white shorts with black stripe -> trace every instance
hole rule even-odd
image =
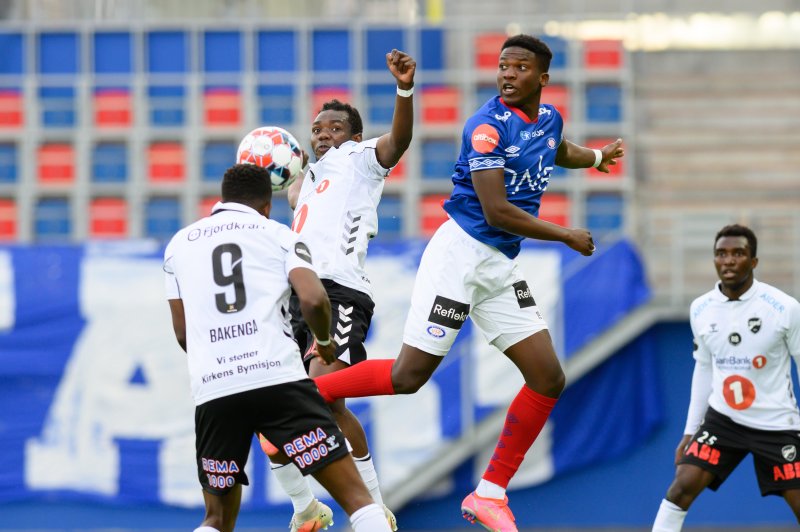
[[[494,248],[478,241],[466,233],[452,220],[448,220],[438,229],[425,249],[418,269],[403,338],[404,343],[434,355],[443,356],[447,354],[468,315],[491,344],[502,351],[539,331],[547,329],[547,325],[535,301],[531,290],[516,262]]]

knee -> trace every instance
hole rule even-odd
[[[526,385],[536,392],[547,397],[559,398],[566,385],[566,378],[564,373],[560,366],[556,366],[548,371],[538,373],[532,378],[526,378]]]
[[[427,375],[413,372],[398,372],[392,374],[392,383],[396,394],[412,394],[417,392],[427,381]]]
[[[676,479],[670,486],[666,495],[666,499],[684,510],[688,510],[697,495],[696,490],[679,479]]]

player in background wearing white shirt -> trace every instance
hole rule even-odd
[[[694,338],[695,365],[686,428],[675,453],[676,475],[658,511],[653,528],[653,532],[675,532],[681,530],[688,508],[706,487],[716,490],[749,452],[753,454],[756,474],[762,496],[779,495],[785,499],[800,523],[800,413],[793,391],[790,356],[798,363],[800,356],[800,302],[766,283],[755,280],[753,272],[758,263],[756,237],[752,230],[740,225],[730,225],[721,229],[714,240],[714,262],[719,279],[716,287],[693,302],[690,308],[690,322]]]
[[[312,474],[348,513],[355,532],[390,531],[383,509],[373,501],[346,448],[344,437],[312,381],[305,372],[297,345],[290,333],[288,302],[292,288],[297,295],[305,319],[318,342],[315,353],[325,364],[334,361],[336,344],[329,339],[330,303],[313,266],[312,255],[302,237],[269,218],[272,191],[268,171],[254,165],[235,165],[225,172],[221,189],[222,202],[214,206],[212,214],[180,230],[167,245],[164,262],[165,282],[175,336],[187,355],[192,391],[195,404],[196,460],[206,508],[205,518],[195,532],[233,532],[239,511],[242,485],[249,484],[245,468],[254,432],[264,434],[275,446],[274,453],[298,465],[305,474]]]
[[[304,178],[296,180],[288,189],[289,204],[295,212],[292,229],[300,234],[314,252],[316,269],[331,300],[332,312],[331,335],[337,343],[336,360],[327,366],[315,358],[310,360],[309,375],[313,377],[347,368],[366,359],[364,344],[374,308],[370,284],[364,266],[369,241],[378,231],[377,209],[387,176],[411,144],[413,125],[413,92],[416,64],[413,58],[402,51],[393,50],[385,55],[387,68],[397,81],[397,94],[390,132],[362,142],[363,124],[359,112],[351,105],[334,100],[325,103],[311,125],[311,146],[317,161],[311,164]],[[291,499],[295,512],[290,525],[292,532],[314,525],[321,528],[330,524],[332,515],[329,508],[315,499],[307,482],[295,467],[273,463],[271,467],[277,479]],[[357,466],[375,501],[383,505],[377,474],[370,454],[365,433],[358,419],[346,406],[344,398],[330,404],[336,420],[349,442]],[[314,344],[309,329],[293,303],[292,310],[294,335],[303,353]],[[383,506],[392,529],[396,531],[396,520],[391,511]]]

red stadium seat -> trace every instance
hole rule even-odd
[[[15,240],[17,236],[17,206],[13,199],[0,199],[0,241],[6,241]]]
[[[387,181],[392,182],[403,182],[406,178],[406,165],[405,161],[406,157],[404,155],[397,164],[392,170],[387,179]]]
[[[555,106],[562,116],[564,122],[568,121],[570,106],[570,96],[568,87],[564,85],[548,85],[543,89],[542,98],[542,103],[546,103]]]
[[[73,182],[75,178],[75,157],[74,148],[71,144],[61,143],[52,143],[39,146],[37,155],[38,177],[39,182],[55,184]]]
[[[211,210],[216,203],[220,201],[220,197],[216,196],[214,197],[206,197],[202,198],[198,206],[197,220],[207,216],[211,214]]]
[[[204,94],[204,118],[206,126],[217,127],[238,127],[241,125],[242,113],[242,104],[241,95],[238,89],[232,88],[208,88]]]
[[[618,69],[622,67],[624,57],[622,42],[618,40],[588,40],[584,42],[584,64],[587,69]]]
[[[458,89],[454,87],[439,86],[441,87],[424,87],[421,92],[422,119],[423,123],[444,125],[458,123],[460,116],[460,93]]]
[[[340,101],[347,103],[351,102],[351,95],[349,89],[345,87],[315,87],[312,92],[311,113],[313,118],[318,113],[324,103],[333,99],[337,99]]]
[[[505,33],[486,33],[475,36],[475,66],[481,70],[497,70],[498,66],[498,60],[502,45],[508,37]]]
[[[0,129],[14,129],[22,127],[24,119],[22,95],[18,92],[13,90],[0,90]]]
[[[440,225],[446,221],[448,217],[442,206],[443,202],[450,197],[446,194],[437,194],[435,195],[428,195],[421,198],[420,209],[421,216],[420,225],[420,231],[423,236],[430,237],[437,230]]]
[[[539,218],[562,226],[570,226],[570,202],[569,198],[566,194],[558,193],[548,193],[543,196],[539,211]]]
[[[183,145],[177,142],[155,142],[148,147],[148,177],[150,181],[157,182],[178,182],[184,180],[186,172],[185,165],[185,154]]]
[[[128,229],[127,223],[128,215],[128,207],[126,201],[121,198],[96,198],[91,200],[89,211],[90,225],[89,229],[90,237],[95,238],[122,238],[127,237]]]
[[[592,168],[586,169],[585,171],[590,179],[617,179],[621,177],[625,174],[625,158],[617,159],[617,164],[609,167],[609,173],[607,174]],[[617,138],[593,138],[591,139],[587,139],[585,146],[595,149],[599,149],[608,144],[615,141]]]
[[[129,127],[132,122],[132,108],[131,95],[127,90],[121,89],[102,89],[95,92],[94,97],[94,122],[97,127],[103,128]]]

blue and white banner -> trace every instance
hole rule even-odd
[[[147,502],[178,506],[202,506],[194,458],[193,410],[184,355],[175,341],[163,288],[160,245],[146,242],[0,248],[0,459],[0,502],[18,499],[93,499],[117,504]],[[432,381],[412,396],[374,398],[349,401],[365,425],[384,490],[406,480],[408,473],[487,412],[506,405],[523,384],[517,370],[468,323]],[[637,363],[606,364],[567,391],[513,486],[533,485],[564,471],[619,454],[632,444],[656,424],[660,412],[655,389],[648,389],[652,370],[645,357],[636,354]],[[622,242],[577,269],[574,254],[554,246],[526,246],[518,259],[552,332],[558,351],[566,356],[649,297],[639,259],[628,243]],[[375,293],[376,310],[367,345],[370,358],[392,358],[397,354],[422,242],[408,243],[372,246],[368,267]],[[255,446],[248,467],[252,487],[244,491],[244,506],[262,508],[285,503],[286,498],[267,472],[264,458]],[[611,444],[620,433],[632,436],[625,443]],[[485,466],[486,457],[475,458],[476,474]],[[600,403],[605,413],[596,416]]]

